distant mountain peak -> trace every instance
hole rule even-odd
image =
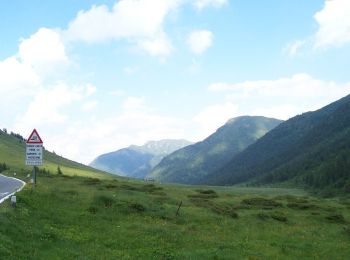
[[[154,166],[158,164],[164,156],[193,143],[186,140],[182,140],[164,139],[166,140],[153,141],[149,141],[140,146],[134,145],[109,153],[103,154],[97,157],[90,165],[93,167],[112,173],[137,178],[144,178]]]

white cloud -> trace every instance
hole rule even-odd
[[[120,97],[118,96],[123,96],[125,93],[125,91],[120,89],[116,89],[114,90],[109,92],[110,95]]]
[[[350,43],[350,0],[326,0],[324,8],[320,11],[315,14],[314,17],[318,24],[319,28],[315,36],[315,41],[314,48],[321,48],[335,46],[340,46],[346,43]]]
[[[201,139],[205,138],[216,131],[220,127],[225,124],[228,120],[238,115],[238,107],[231,102],[227,102],[222,105],[215,105],[209,106],[205,108],[198,114],[193,118],[193,121],[198,124],[199,124],[200,128],[200,132],[198,136]]]
[[[96,100],[92,101],[88,101],[82,104],[81,109],[81,110],[86,111],[90,111],[94,109],[98,105],[98,101]]]
[[[132,144],[140,145],[150,140],[158,140],[168,138],[183,138],[184,134],[184,122],[178,119],[160,115],[154,111],[152,107],[147,106],[145,98],[140,97],[128,97],[117,114],[109,117],[98,118],[94,118],[67,123],[64,131],[54,135],[50,135],[46,141],[48,147],[55,147],[55,151],[68,157],[84,163],[90,163],[97,155],[126,147]]]
[[[66,68],[70,63],[65,51],[65,47],[61,40],[59,33],[53,30],[45,28],[41,28],[27,39],[22,39],[19,45],[18,53],[0,62],[0,94],[7,97],[0,104],[1,109],[6,108],[11,111],[11,116],[15,117],[30,101],[43,87],[51,77],[52,80],[61,70]]]
[[[143,50],[148,52],[152,55],[166,55],[170,53],[172,49],[171,43],[165,33],[163,28],[166,17],[171,11],[175,10],[182,0],[124,0],[117,1],[111,10],[106,5],[94,6],[89,11],[80,11],[75,19],[69,24],[68,29],[63,33],[66,41],[82,41],[90,43],[103,42],[110,40],[116,40],[125,39],[134,42]]]
[[[287,45],[284,49],[283,51],[288,54],[288,55],[292,57],[299,53],[300,53],[301,48],[305,47],[305,45],[309,42],[305,40],[297,40],[293,42],[288,44]]]
[[[152,38],[147,39],[143,39],[139,41],[138,46],[140,49],[145,51],[151,55],[154,56],[166,56],[170,54],[173,50],[173,46],[168,38],[164,33],[160,33],[160,34]]]
[[[146,107],[145,98],[143,97],[129,97],[124,101],[123,106],[123,108],[126,110],[136,110],[141,109]]]
[[[325,81],[316,79],[307,74],[297,74],[289,78],[282,78],[275,80],[248,81],[234,84],[222,83],[214,83],[207,88],[211,91],[216,92],[225,91],[227,99],[239,106],[239,114],[274,116],[281,119],[286,119],[300,113],[320,108],[350,93],[350,82],[342,84],[338,84],[332,81]]]
[[[14,57],[10,57],[0,62],[0,91],[1,97],[12,93],[13,94],[19,96],[24,94],[29,95],[33,93],[37,88],[40,84],[41,80],[40,77],[30,65],[21,63],[18,59]]]
[[[188,37],[188,42],[191,53],[192,52],[196,54],[201,54],[205,52],[212,45],[214,37],[212,32],[207,30],[198,30],[190,33]]]
[[[202,9],[209,6],[217,7],[217,8],[222,6],[228,3],[228,0],[195,0],[194,3],[197,9],[201,10]]]
[[[49,75],[52,70],[69,63],[65,50],[65,47],[60,38],[60,34],[50,29],[42,28],[27,39],[22,39],[19,46],[19,50],[17,54],[2,61],[0,61],[0,93],[13,92],[17,94],[24,93],[33,95],[45,78]]]
[[[287,44],[284,49],[290,56],[294,56],[299,53],[301,49],[309,49],[311,46],[314,50],[321,49],[325,49],[331,47],[339,47],[350,42],[350,0],[325,0],[325,4],[322,10],[318,11],[314,16],[314,18],[318,25],[318,29],[316,33],[302,40],[297,40],[291,43]]]
[[[18,56],[24,64],[28,64],[36,68],[45,66],[50,65],[54,65],[60,63],[65,63],[69,61],[66,55],[65,47],[62,41],[59,33],[51,29],[41,28],[36,33],[32,35],[27,39],[23,39],[20,44]]]
[[[38,91],[33,100],[29,105],[24,115],[19,116],[15,128],[20,130],[23,128],[20,126],[26,126],[30,125],[38,127],[39,126],[49,124],[60,124],[64,123],[68,119],[68,115],[60,110],[66,109],[69,104],[70,106],[73,102],[81,100],[85,97],[89,96],[91,92],[91,86],[90,85],[78,87],[71,87],[64,83],[59,83],[50,88],[42,89]]]

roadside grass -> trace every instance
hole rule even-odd
[[[324,199],[310,196],[300,190],[261,188],[210,187],[160,184],[128,180],[67,167],[62,169],[64,175],[50,174],[39,174],[37,187],[33,190],[29,183],[17,196],[17,207],[12,209],[7,201],[0,206],[0,257],[6,259],[203,259],[289,259],[302,258],[347,259],[350,254],[350,201],[345,198]],[[25,169],[18,177],[26,179]],[[176,213],[182,200],[182,205],[177,216]]]

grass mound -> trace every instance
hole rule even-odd
[[[307,203],[292,202],[287,204],[287,207],[298,210],[302,210],[317,209],[318,207],[316,205]]]
[[[101,180],[98,178],[88,178],[84,180],[83,183],[87,185],[93,185],[91,186],[98,185],[101,183]]]
[[[260,197],[255,197],[251,198],[245,199],[241,201],[241,205],[250,207],[254,207],[266,209],[270,209],[283,206],[283,204],[274,200]]]
[[[131,203],[128,205],[129,209],[133,210],[131,211],[139,212],[143,212],[147,209],[141,204],[136,202],[132,203]]]
[[[332,214],[326,217],[326,219],[332,223],[343,224],[347,223],[347,222],[342,214]]]
[[[270,215],[272,219],[276,220],[280,222],[284,222],[284,223],[288,221],[288,219],[285,214],[286,213],[280,212],[275,212]]]
[[[113,197],[105,195],[97,195],[99,196],[95,197],[95,201],[97,205],[101,205],[106,208],[111,208],[113,204],[114,200]]]
[[[234,206],[228,204],[220,203],[216,203],[212,201],[207,199],[198,198],[194,197],[196,198],[191,198],[190,200],[195,206],[203,208],[206,208],[217,214],[234,218],[238,218],[238,215]]]
[[[218,198],[219,197],[217,193],[213,190],[196,190],[197,193],[196,194],[192,194],[188,195],[189,198],[193,198],[208,199]]]

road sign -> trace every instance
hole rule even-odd
[[[34,129],[31,134],[29,138],[28,138],[26,143],[29,144],[43,144],[43,142],[38,133],[36,129]]]
[[[42,165],[43,151],[43,142],[35,128],[27,140],[26,145],[26,165],[34,166],[38,166]]]

